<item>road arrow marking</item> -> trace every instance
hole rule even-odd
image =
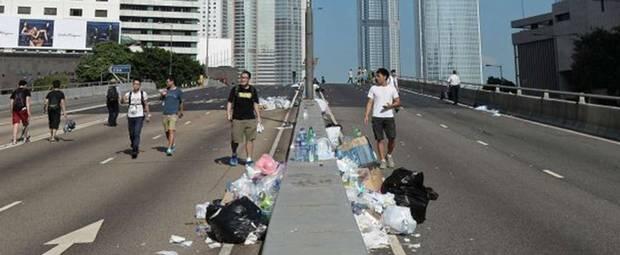
[[[81,244],[90,243],[94,242],[99,231],[102,225],[104,220],[102,219],[98,221],[80,229],[74,231],[70,233],[48,242],[44,245],[58,245],[42,255],[59,255],[61,254],[75,244]]]

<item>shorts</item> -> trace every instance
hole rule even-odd
[[[381,118],[373,117],[372,120],[372,126],[374,135],[376,140],[382,140],[386,137],[391,140],[395,139],[396,138],[396,134],[395,119],[393,118]]]
[[[12,122],[15,126],[15,124],[19,124],[21,122],[24,126],[28,126],[29,124],[29,116],[27,110],[22,110],[20,111],[13,111],[12,114]]]
[[[251,119],[247,120],[233,120],[232,125],[232,141],[235,143],[243,143],[245,137],[245,142],[252,141],[256,140],[257,132],[257,124],[258,124],[256,119]]]
[[[55,110],[49,109],[48,112],[49,128],[51,129],[55,129],[55,130],[59,129],[59,127],[61,120],[61,112],[58,108],[58,110]]]
[[[164,130],[167,131],[172,130],[176,130],[176,123],[178,119],[177,115],[164,115],[163,118],[163,122]]]

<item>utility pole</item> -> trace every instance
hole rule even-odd
[[[305,81],[306,99],[314,99],[314,86],[313,82],[314,78],[314,65],[313,42],[313,19],[312,4],[312,0],[307,0],[306,17],[306,50],[306,79]]]
[[[173,24],[170,24],[170,39],[169,46],[170,44],[169,61],[169,68],[168,75],[171,76],[172,76],[172,57],[173,53],[172,52],[173,48],[172,50],[173,32]]]

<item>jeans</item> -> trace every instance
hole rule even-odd
[[[111,126],[116,126],[117,124],[117,118],[119,114],[119,104],[117,103],[107,103],[108,113],[109,111],[108,121],[108,125]]]
[[[454,86],[450,86],[450,94],[454,103],[454,104],[458,104],[459,98],[459,93],[460,85],[456,85]]]
[[[128,118],[128,123],[129,135],[133,152],[137,152],[139,151],[139,147],[141,134],[142,126],[143,128],[144,117],[137,117],[133,118]]]

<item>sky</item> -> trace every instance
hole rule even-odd
[[[343,82],[347,80],[348,70],[358,68],[357,15],[357,0],[313,0],[315,24],[315,56],[320,59],[315,73],[317,77],[325,76],[326,81]],[[550,12],[553,0],[523,0],[524,8],[522,9],[521,0],[480,0],[481,29],[483,64],[503,65],[504,78],[515,81],[514,52],[511,37],[513,31],[510,26],[511,21],[523,17],[523,10],[526,17]],[[400,0],[401,46],[401,76],[413,76],[416,69],[415,65],[414,10],[413,6],[414,0]],[[483,68],[485,80],[489,76],[499,76],[498,68]]]

